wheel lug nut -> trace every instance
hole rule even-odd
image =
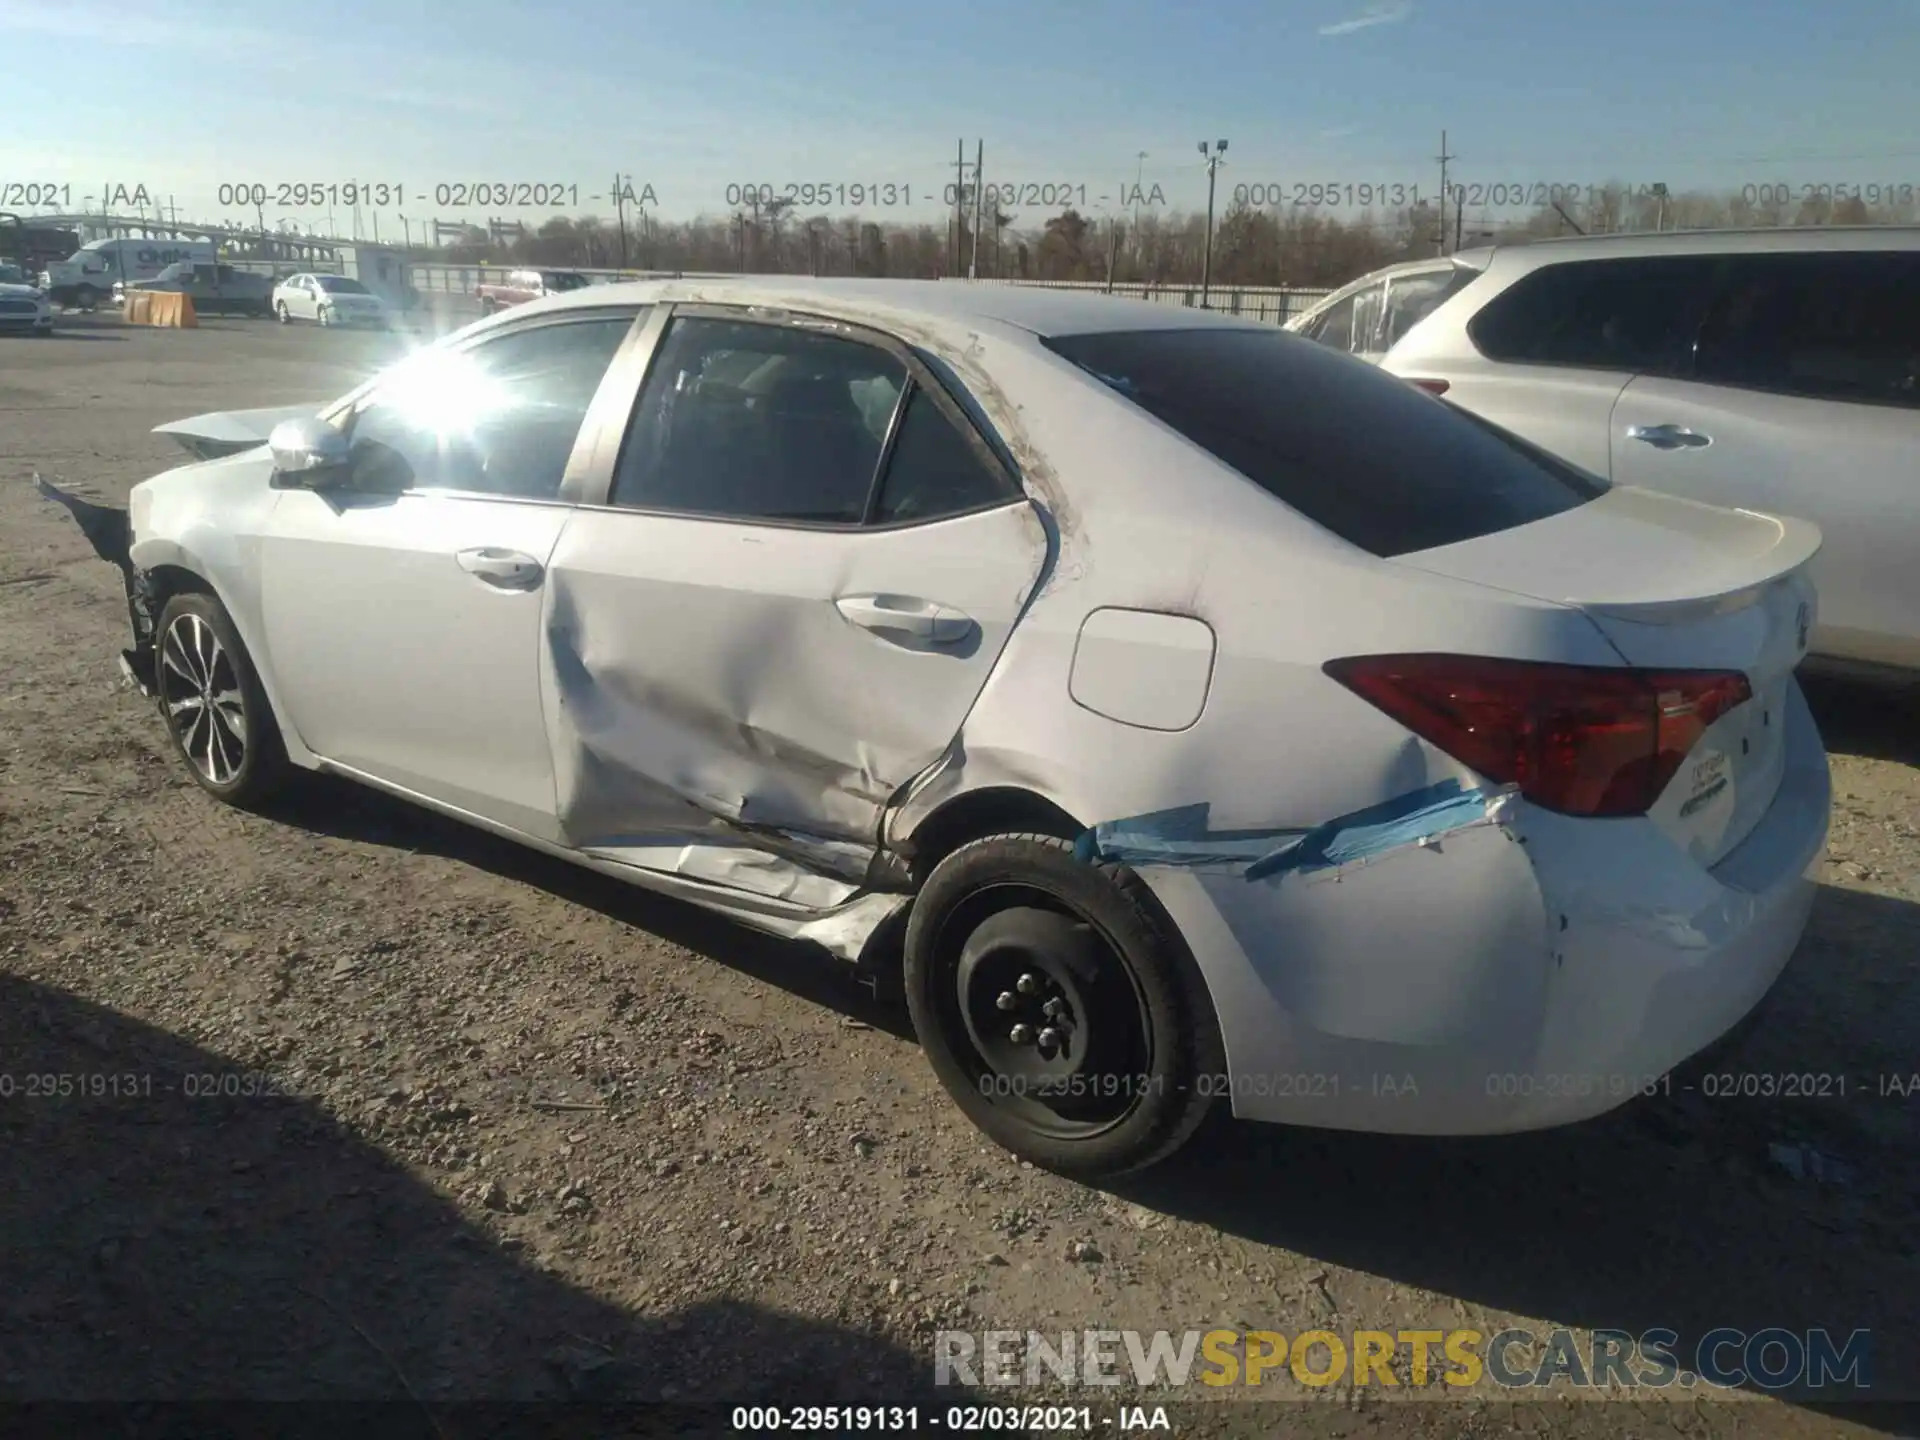
[[[1037,1036],[1038,1047],[1044,1050],[1051,1050],[1058,1047],[1061,1039],[1061,1033],[1051,1025],[1042,1029]]]
[[[1040,989],[1038,978],[1031,973],[1023,973],[1016,982],[1016,988],[1022,995],[1033,995]]]
[[[1063,1001],[1058,998],[1048,1000],[1042,1008],[1045,1016],[1049,1019],[1057,1021],[1065,1015],[1065,1006]]]
[[[1012,1011],[1018,1006],[1018,997],[1011,991],[999,993],[996,1002],[997,1008],[1003,1011]]]
[[[1014,1024],[1009,1034],[1010,1041],[1015,1044],[1024,1045],[1030,1042],[1033,1038],[1034,1032],[1030,1025],[1024,1023]]]

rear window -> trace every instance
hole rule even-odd
[[[1603,493],[1606,482],[1567,466],[1375,367],[1280,331],[1199,329],[1107,333],[1047,338],[1043,343],[1311,520],[1375,556],[1392,557],[1473,539],[1556,515]]]

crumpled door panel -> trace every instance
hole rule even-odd
[[[748,525],[638,512],[583,509],[570,520],[550,563],[542,683],[553,749],[558,821],[568,843],[600,853],[643,847],[657,858],[672,842],[745,843],[846,883],[865,882],[877,852],[880,818],[894,796],[942,756],[961,727],[1041,572],[1046,534],[1025,502],[922,526],[871,532]],[[879,631],[848,617],[871,614],[839,600],[873,596],[930,603],[971,623],[945,622],[937,637]]]

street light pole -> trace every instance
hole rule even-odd
[[[1210,155],[1208,142],[1199,142],[1198,149],[1206,161],[1209,182],[1200,308],[1207,309],[1209,300],[1214,223],[1216,172],[1228,147],[1227,139],[1220,139],[1215,144]]]

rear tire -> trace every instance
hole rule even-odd
[[[279,323],[283,325],[290,325],[292,317],[286,302],[282,301],[277,304],[276,310]]]
[[[1171,1156],[1191,1137],[1210,1109],[1225,1059],[1212,1003],[1186,944],[1139,877],[1124,865],[1081,863],[1068,840],[1032,834],[992,836],[964,846],[937,865],[914,902],[907,930],[904,977],[908,1009],[934,1072],[962,1111],[997,1144],[1039,1166],[1080,1179],[1106,1178],[1146,1168]]]
[[[74,297],[76,307],[82,311],[91,312],[95,310],[98,302],[99,292],[90,285],[83,284],[76,289]]]
[[[255,668],[224,606],[212,595],[193,592],[174,595],[163,608],[158,625],[154,670],[159,707],[170,737],[195,781],[210,794],[239,809],[257,809],[278,790],[290,768],[278,726]]]

